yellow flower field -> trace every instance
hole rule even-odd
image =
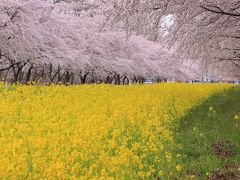
[[[162,176],[169,178],[181,172],[182,166],[180,159],[181,154],[173,152],[174,147],[182,146],[174,142],[172,134],[179,118],[183,116],[192,107],[201,103],[214,93],[222,91],[233,86],[225,84],[195,84],[173,83],[164,83],[153,85],[140,85],[124,86],[102,85],[62,86],[61,85],[43,86],[26,86],[16,85],[6,88],[1,84],[0,92],[0,179],[11,178],[30,178],[28,179],[45,178],[75,179],[79,178],[86,179],[111,179],[125,179],[146,178]]]

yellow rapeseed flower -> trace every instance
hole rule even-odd
[[[240,120],[240,116],[239,115],[235,115],[234,119],[236,120]]]
[[[181,171],[182,167],[180,164],[177,164],[176,166],[176,170],[179,171]]]

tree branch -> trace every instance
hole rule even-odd
[[[240,17],[240,14],[236,13],[226,12],[224,11],[220,8],[216,6],[211,6],[209,7],[213,7],[219,10],[215,10],[204,6],[199,6],[202,8],[208,11],[219,14],[231,16]]]
[[[225,37],[229,38],[240,39],[240,36],[236,36],[226,35],[220,35],[220,37]]]

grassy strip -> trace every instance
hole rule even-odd
[[[175,135],[176,141],[183,145],[176,152],[181,154],[183,166],[182,175],[185,179],[197,178],[195,179],[235,179],[239,178],[240,166],[240,99],[240,86],[231,89],[220,94],[215,95],[199,106],[194,108],[181,120]]]

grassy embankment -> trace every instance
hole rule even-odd
[[[199,106],[194,108],[182,119],[175,135],[176,141],[180,144],[182,144],[182,148],[176,150],[184,154],[182,159],[184,167],[182,174],[184,177],[205,179],[203,178],[218,179],[224,178],[229,179],[235,179],[239,178],[240,166],[240,87],[238,86],[224,92],[216,94]]]

